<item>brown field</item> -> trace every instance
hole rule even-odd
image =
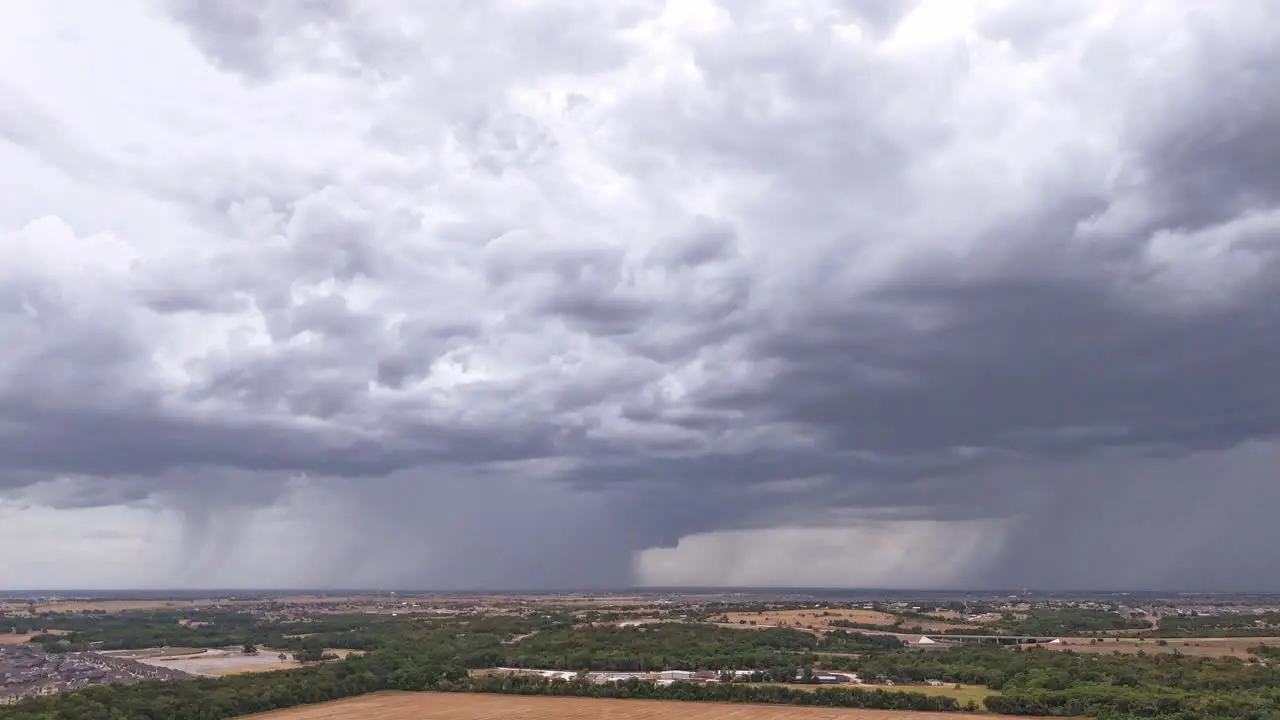
[[[269,664],[243,665],[238,667],[222,668],[209,670],[206,674],[210,676],[219,677],[252,673],[274,672],[302,668],[303,664],[293,660],[287,660],[283,662],[273,662]]]
[[[736,625],[745,620],[749,627],[751,622],[755,622],[757,627],[766,626],[791,627],[816,631],[836,629],[831,623],[840,620],[868,624],[891,625],[899,620],[898,616],[880,611],[857,609],[815,609],[811,610],[789,610],[754,612],[736,612],[726,613],[729,623]],[[972,629],[980,626],[944,621],[940,620],[933,622],[910,619],[904,621],[904,627],[920,627],[927,632],[939,632],[950,629]]]
[[[753,622],[758,626],[798,627],[819,630],[831,629],[831,623],[835,621],[846,621],[870,624],[890,625],[897,620],[896,616],[878,611],[857,609],[815,609],[813,610],[788,610],[753,612],[729,612],[726,616],[730,624],[741,624],[743,620],[748,624]]]
[[[1184,655],[1208,657],[1237,657],[1243,659],[1250,657],[1249,647],[1264,645],[1280,647],[1280,637],[1255,637],[1251,638],[1170,638],[1165,640],[1166,645],[1159,645],[1159,638],[1126,638],[1110,639],[1094,644],[1087,638],[1063,638],[1061,644],[1039,646],[1057,651],[1106,654],[1114,653],[1131,654],[1141,651],[1150,654],[1168,654],[1176,651]]]
[[[584,720],[602,718],[610,720],[771,720],[920,720],[971,717],[968,713],[940,713],[718,703],[517,696],[441,693],[379,693],[360,697],[253,716],[262,720],[548,720]]]
[[[945,610],[936,612],[924,613],[927,615],[943,621],[963,622],[964,616],[962,613],[952,610]]]

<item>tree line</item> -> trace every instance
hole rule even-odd
[[[656,625],[633,628],[565,628],[559,620],[475,617],[452,620],[400,622],[378,629],[378,646],[368,655],[301,670],[179,683],[106,686],[34,700],[0,710],[0,720],[124,720],[161,718],[215,720],[383,690],[448,690],[757,702],[850,703],[842,706],[904,708],[901,693],[860,688],[823,688],[810,693],[764,684],[789,680],[800,667],[855,671],[870,682],[921,683],[927,680],[984,685],[996,692],[984,704],[991,712],[1053,716],[1087,716],[1101,719],[1228,720],[1280,718],[1280,669],[1270,663],[1164,654],[1101,655],[1018,648],[968,646],[932,653],[873,647],[861,654],[819,655],[824,647],[879,643],[853,632],[827,641],[793,629],[741,630],[704,625]],[[751,669],[760,671],[754,682],[659,686],[631,681],[614,686],[580,682],[558,683],[537,678],[468,677],[468,669],[519,666],[572,670]],[[931,698],[931,706],[911,705],[911,709],[952,709],[943,698]],[[513,644],[513,636],[541,630]]]
[[[837,631],[821,638],[799,630],[784,628],[745,630],[695,624],[666,623],[634,627],[597,627],[566,629],[538,633],[513,646],[501,648],[493,664],[513,667],[576,670],[644,672],[667,669],[709,670],[769,668],[783,665],[793,667],[818,663],[820,653],[865,653],[900,649],[903,643],[895,638]]]
[[[178,683],[145,682],[133,685],[96,686],[82,691],[30,699],[10,707],[0,706],[1,720],[219,720],[387,690],[473,692],[537,695],[768,703],[907,710],[962,710],[954,698],[850,688],[824,688],[808,692],[778,686],[731,683],[707,685],[679,682],[664,686],[634,680],[600,685],[584,679],[566,680],[516,676],[469,676],[464,668],[419,655],[389,650],[326,665],[279,673],[235,676]]]
[[[907,652],[834,659],[868,679],[904,683],[922,682],[927,679],[983,685],[1000,692],[985,699],[987,709],[998,713],[1051,716],[1082,716],[1110,720],[1137,718],[1237,720],[1243,718],[1280,718],[1280,669],[1265,663],[1228,658],[1190,657],[1171,654],[1093,654],[1052,651],[1042,648],[964,647],[936,653]]]

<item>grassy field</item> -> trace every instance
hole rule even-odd
[[[755,627],[787,627],[819,631],[834,629],[834,621],[845,621],[877,625],[891,625],[899,620],[899,616],[879,611],[860,609],[814,609],[810,610],[788,610],[753,612],[729,612],[726,616],[730,625],[755,623]],[[923,621],[910,619],[903,622],[905,627],[921,626],[927,632],[939,632],[951,629],[977,629],[981,626],[951,622],[944,620]]]
[[[1117,653],[1132,654],[1140,651],[1150,654],[1169,654],[1176,651],[1184,655],[1207,657],[1234,657],[1245,659],[1251,656],[1247,648],[1259,645],[1280,646],[1280,637],[1254,637],[1250,638],[1168,638],[1162,646],[1157,638],[1110,638],[1094,644],[1089,638],[1064,638],[1061,644],[1040,646],[1051,650],[1106,654]]]
[[[440,693],[379,693],[366,696],[252,716],[261,720],[592,720],[600,718],[615,720],[936,720],[973,716],[966,713],[941,713],[718,703],[547,697]]]
[[[838,609],[834,610],[787,610],[756,612],[731,612],[726,614],[729,624],[754,623],[758,626],[771,626],[796,627],[814,629],[829,629],[832,622],[841,620],[871,624],[889,625],[897,620],[896,616],[876,611],[856,609]]]
[[[22,644],[42,633],[34,633],[16,634],[10,633],[0,634],[0,645]],[[54,635],[65,635],[67,631],[57,630],[48,630],[47,633]]]

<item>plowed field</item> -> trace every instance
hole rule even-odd
[[[716,703],[545,697],[441,693],[379,693],[370,695],[254,716],[258,720],[625,720],[937,720],[975,716],[963,713],[938,713]]]

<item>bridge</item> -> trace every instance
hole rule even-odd
[[[1058,644],[1062,642],[1060,637],[1048,636],[992,635],[972,635],[947,634],[943,635],[922,635],[914,641],[908,641],[911,646],[926,645],[934,645],[943,646],[951,644],[985,644],[1008,645],[1043,644]]]

